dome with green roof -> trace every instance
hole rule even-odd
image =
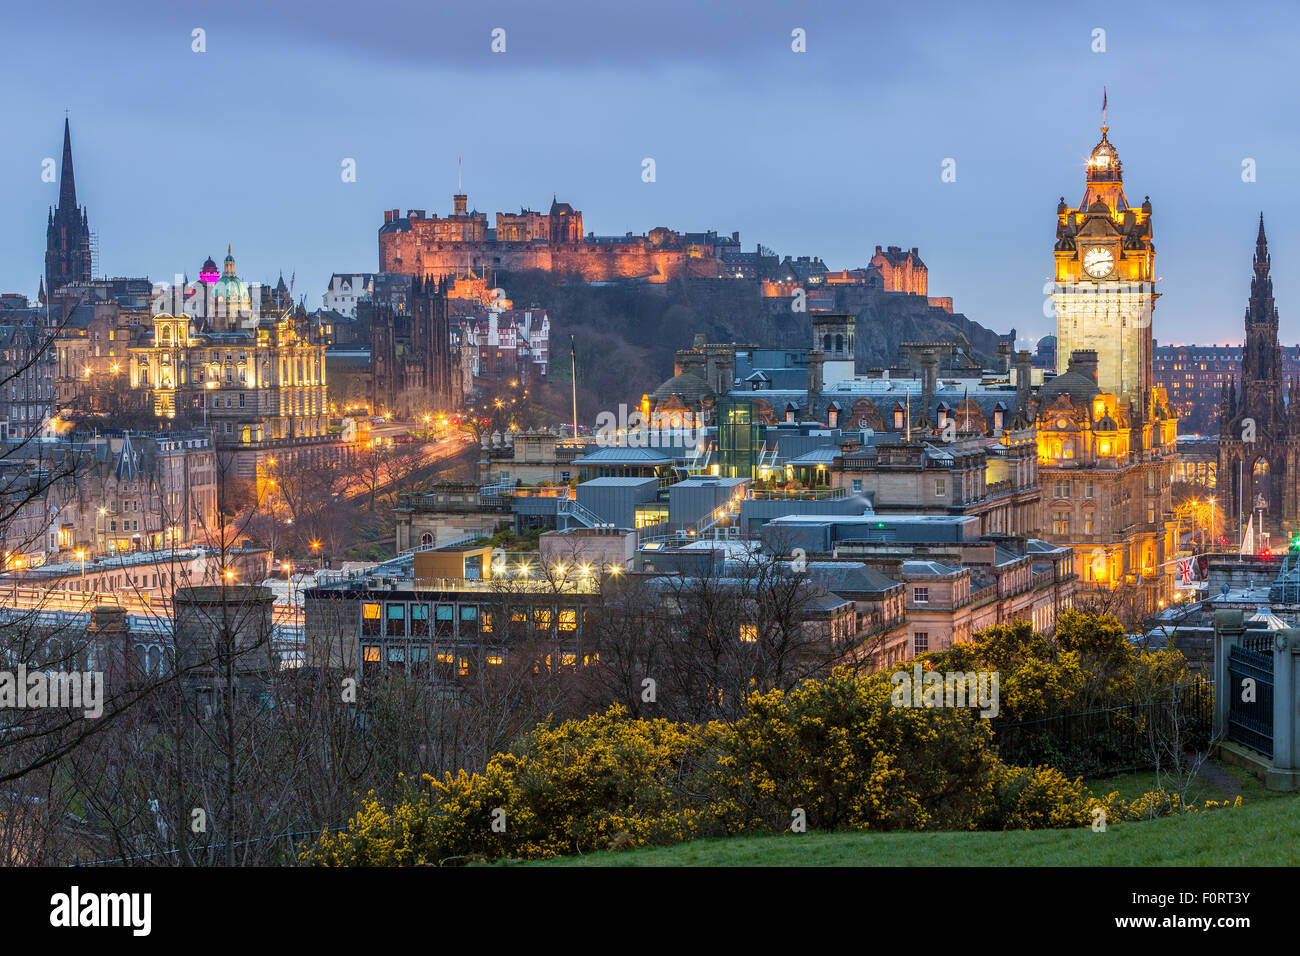
[[[251,307],[249,288],[238,276],[235,270],[235,261],[231,252],[231,246],[228,245],[228,253],[224,260],[221,278],[213,286],[213,300],[224,307],[226,311],[248,311]]]

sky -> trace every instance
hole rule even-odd
[[[929,287],[975,321],[1028,342],[1054,330],[1044,308],[1059,196],[1076,206],[1084,192],[1083,163],[1100,136],[1102,87],[1131,205],[1151,198],[1161,296],[1154,333],[1161,343],[1240,342],[1258,215],[1265,213],[1284,344],[1300,341],[1300,171],[1293,50],[1300,27],[1300,4],[1187,2],[1104,4],[653,0],[447,3],[435,0],[204,3],[79,1],[9,6],[0,76],[5,88],[7,148],[0,154],[0,290],[34,294],[43,268],[45,218],[59,187],[41,180],[42,160],[60,156],[64,111],[71,121],[78,196],[98,234],[100,275],[196,276],[202,261],[232,247],[242,279],[269,282],[296,274],[295,292],[317,307],[332,272],[376,271],[383,209],[449,214],[459,158],[471,207],[489,213],[548,208],[553,194],[583,212],[585,229],[601,234],[643,233],[654,227],[739,233],[746,250],[760,243],[784,255],[819,255],[831,269],[862,267],[878,245],[917,246],[929,269]],[[505,53],[491,51],[495,29],[505,30]],[[646,157],[655,159],[655,182],[641,180]],[[944,160],[955,160],[956,181],[943,182]],[[806,52],[792,50],[795,29],[804,30]],[[356,182],[342,181],[347,159],[355,160]],[[1253,160],[1254,182],[1242,181],[1246,160]]]

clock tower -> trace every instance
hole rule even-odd
[[[1097,354],[1097,382],[1102,392],[1115,395],[1120,405],[1129,404],[1135,427],[1150,417],[1152,375],[1152,317],[1155,301],[1151,205],[1148,198],[1138,207],[1130,207],[1124,193],[1121,163],[1103,125],[1101,141],[1093,148],[1085,168],[1085,193],[1078,207],[1069,207],[1062,196],[1058,206],[1052,295],[1057,322],[1056,371],[1065,374],[1073,352],[1092,349]]]

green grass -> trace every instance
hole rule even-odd
[[[1202,806],[1206,800],[1222,801],[1231,800],[1240,795],[1244,804],[1286,796],[1280,792],[1267,790],[1257,778],[1241,768],[1208,762],[1186,792],[1191,804]],[[1138,771],[1108,777],[1088,778],[1085,783],[1093,793],[1102,796],[1116,790],[1124,800],[1134,801],[1144,793],[1158,789],[1155,771]]]
[[[1066,830],[975,832],[812,833],[700,840],[669,847],[598,853],[531,864],[546,866],[1182,866],[1280,866],[1300,864],[1300,795],[1271,793],[1246,773],[1217,765],[1194,784],[1190,794],[1198,803],[1242,796],[1243,806],[1150,821],[1114,824],[1101,834],[1088,827]],[[1138,773],[1088,782],[1096,794],[1117,790],[1126,797],[1136,797],[1153,785],[1153,775]]]

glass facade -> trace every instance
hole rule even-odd
[[[723,477],[753,479],[761,448],[760,429],[761,425],[752,401],[730,399],[718,403],[718,434],[719,474]]]

